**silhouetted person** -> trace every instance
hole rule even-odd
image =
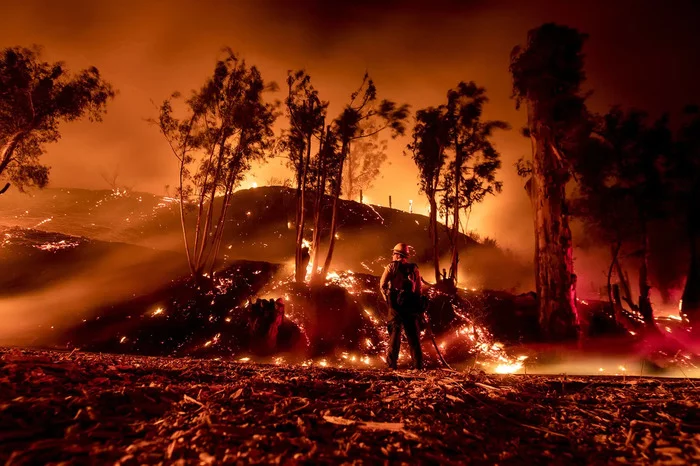
[[[396,370],[400,345],[402,328],[410,346],[413,364],[416,369],[422,369],[422,352],[419,335],[418,322],[420,318],[421,308],[420,296],[421,292],[421,280],[419,271],[416,264],[408,262],[409,248],[405,243],[398,243],[392,251],[392,261],[385,269],[380,281],[380,290],[386,301],[389,308],[388,321],[389,341],[387,357],[387,366]]]

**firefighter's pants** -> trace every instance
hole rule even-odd
[[[423,357],[420,342],[418,323],[418,316],[412,313],[408,314],[393,312],[391,320],[388,321],[389,341],[389,345],[387,357],[387,363],[389,367],[396,368],[400,349],[401,339],[401,331],[403,327],[409,345],[414,368],[418,369],[422,369],[422,361]]]

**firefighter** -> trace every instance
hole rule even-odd
[[[392,261],[385,269],[380,282],[380,290],[389,308],[388,317],[389,345],[387,357],[387,365],[392,369],[396,370],[401,339],[401,330],[403,329],[409,342],[414,369],[422,369],[422,352],[420,344],[419,325],[421,314],[421,280],[419,271],[416,264],[408,262],[409,246],[404,243],[399,243],[392,249]]]

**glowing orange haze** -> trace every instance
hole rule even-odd
[[[323,98],[331,101],[330,116],[336,115],[367,69],[376,81],[380,96],[411,104],[414,109],[441,103],[447,90],[461,80],[473,80],[487,88],[491,102],[486,109],[486,118],[507,120],[515,129],[495,137],[503,158],[504,194],[487,201],[472,213],[468,228],[498,239],[500,243],[528,256],[533,242],[528,200],[512,164],[529,151],[529,144],[519,134],[525,120],[510,98],[509,54],[513,46],[524,41],[528,30],[546,21],[562,22],[593,34],[586,49],[589,86],[597,90],[592,102],[601,111],[614,102],[653,109],[678,109],[699,77],[694,64],[700,45],[692,25],[697,9],[688,2],[674,2],[673,10],[636,2],[634,18],[620,2],[589,1],[578,7],[565,2],[548,5],[545,1],[519,2],[454,2],[437,0],[428,4],[412,0],[375,5],[348,3],[333,6],[325,0],[261,2],[15,2],[4,5],[0,23],[0,46],[43,44],[46,59],[63,60],[75,69],[95,64],[120,92],[101,126],[80,122],[65,126],[62,141],[50,147],[46,160],[52,167],[52,186],[106,188],[100,174],[119,171],[118,182],[138,190],[161,193],[176,180],[176,166],[157,130],[143,120],[156,114],[154,105],[176,90],[187,91],[199,86],[211,71],[219,49],[227,44],[261,69],[264,78],[283,83],[288,69],[306,68]],[[416,171],[409,157],[401,155],[408,138],[390,143],[389,163],[382,170],[383,177],[365,195],[371,202],[386,205],[391,194],[394,207],[406,209],[411,198],[416,212],[425,212],[425,203],[418,191]],[[289,175],[279,159],[255,169],[246,183],[265,184],[270,177],[284,178]],[[680,19],[669,25],[668,19],[676,13]],[[666,69],[676,69],[677,76],[667,76]]]

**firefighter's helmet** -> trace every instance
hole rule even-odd
[[[400,255],[403,257],[408,257],[410,254],[410,246],[405,243],[397,243],[392,250],[392,253],[395,253]]]

